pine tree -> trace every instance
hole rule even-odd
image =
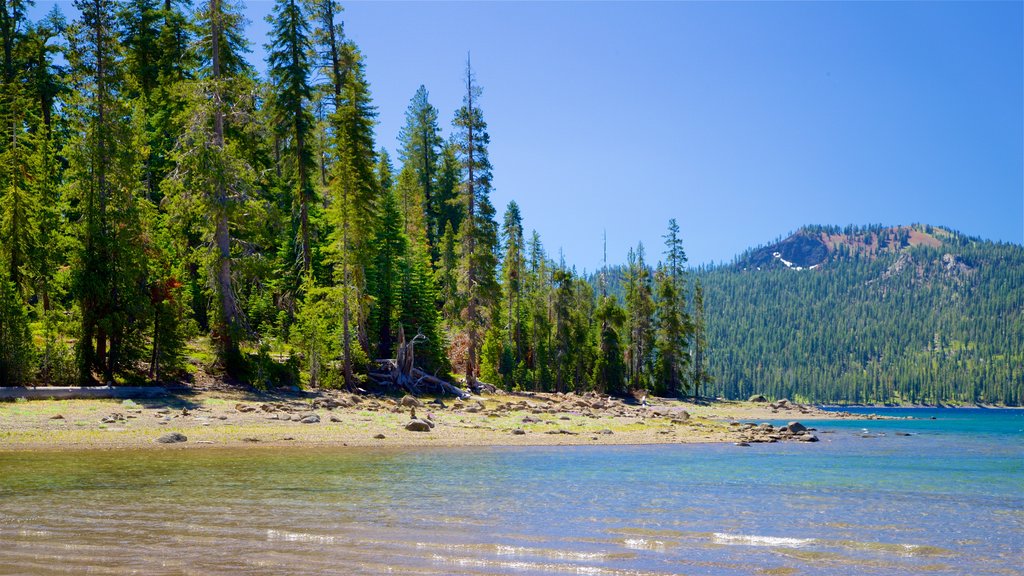
[[[598,347],[597,356],[595,361],[593,378],[596,389],[605,393],[616,394],[624,394],[626,369],[623,360],[623,350],[619,333],[627,316],[613,296],[601,296],[594,316],[598,327]]]
[[[21,385],[30,380],[34,353],[28,324],[20,298],[13,283],[3,276],[0,276],[0,386],[12,386]]]
[[[310,228],[310,205],[316,202],[312,175],[316,167],[313,154],[314,120],[311,111],[312,90],[309,79],[312,66],[309,58],[312,47],[306,14],[299,0],[277,0],[267,21],[272,24],[271,42],[268,46],[268,71],[273,87],[273,119],[276,133],[290,154],[287,173],[294,186],[292,196],[296,205],[298,236],[297,241],[301,273],[307,276],[311,273],[313,254],[313,234]]]
[[[655,289],[657,294],[656,309],[657,391],[670,396],[678,396],[686,385],[686,365],[689,360],[686,335],[688,331],[687,321],[684,316],[683,304],[685,297],[677,292],[677,284],[667,266],[660,266],[655,275]]]
[[[175,172],[167,182],[169,193],[182,199],[181,213],[194,212],[206,237],[211,239],[208,256],[209,282],[217,302],[213,331],[221,364],[230,373],[239,373],[242,368],[239,341],[248,335],[249,329],[234,283],[231,224],[251,187],[253,169],[242,157],[236,141],[241,139],[241,127],[228,120],[228,111],[234,111],[239,120],[243,111],[252,110],[245,91],[252,70],[242,56],[248,49],[241,27],[244,20],[234,5],[218,0],[209,0],[209,4],[197,14],[200,28],[198,59],[202,64],[199,77],[187,86],[187,108],[184,129],[174,149]]]
[[[458,258],[455,233],[451,222],[446,222],[445,228],[440,241],[439,251],[440,255],[437,261],[437,270],[435,276],[438,289],[438,306],[441,312],[442,321],[448,330],[454,330],[458,324],[459,313],[463,307],[458,288]]]
[[[525,294],[528,302],[529,316],[529,341],[531,348],[527,353],[525,368],[531,375],[531,382],[535,390],[546,390],[551,382],[552,318],[552,289],[551,266],[541,242],[540,235],[533,230],[528,245],[527,270],[525,286]]]
[[[406,123],[399,133],[400,150],[399,157],[403,165],[403,172],[409,170],[412,174],[407,186],[414,185],[422,204],[419,208],[425,215],[425,225],[427,240],[430,246],[436,246],[443,231],[444,222],[440,222],[443,207],[436,204],[440,198],[436,196],[438,166],[443,142],[439,132],[437,110],[429,102],[427,89],[421,85],[411,100],[405,116]]]
[[[352,389],[355,385],[351,364],[353,356],[350,346],[353,332],[365,352],[371,350],[367,335],[368,311],[364,304],[367,293],[366,274],[374,254],[371,244],[379,211],[377,199],[379,184],[374,168],[376,158],[373,135],[376,112],[371,103],[358,49],[349,42],[339,47],[336,81],[336,95],[335,110],[329,119],[334,139],[332,173],[329,185],[330,201],[328,217],[333,227],[330,245],[336,267],[335,272],[343,287],[343,331],[345,385]]]
[[[641,243],[635,251],[630,249],[627,259],[626,298],[627,320],[627,375],[630,386],[634,389],[649,389],[654,355],[654,308],[649,269],[644,261],[644,249]]]
[[[499,296],[499,289],[496,278],[497,258],[495,253],[498,247],[497,226],[494,220],[494,209],[489,200],[491,185],[491,168],[487,153],[489,138],[478,101],[482,91],[476,83],[468,58],[465,76],[466,93],[463,107],[457,111],[454,119],[455,135],[464,175],[462,193],[465,209],[465,217],[459,231],[462,252],[460,256],[460,290],[466,303],[461,319],[468,342],[465,370],[466,380],[471,389],[478,390],[477,377],[479,352],[483,337],[489,327],[491,310]]]
[[[76,200],[81,213],[80,248],[74,267],[73,287],[81,313],[81,329],[77,345],[79,375],[84,384],[91,381],[93,369],[99,369],[106,382],[112,382],[114,374],[130,368],[142,352],[147,282],[144,257],[147,237],[139,195],[142,179],[139,135],[142,129],[140,109],[129,105],[125,98],[125,78],[120,45],[115,36],[114,5],[107,0],[80,0],[75,3],[82,17],[69,33],[69,63],[74,71],[75,93],[68,109],[76,132],[65,148],[69,164],[70,193]]]
[[[159,53],[160,30],[162,6],[158,0],[123,0],[117,13],[120,39],[124,49],[124,64],[126,75],[131,81],[131,85],[126,95],[130,97],[142,97],[148,99],[156,89],[160,79],[160,57]]]
[[[688,383],[686,378],[690,356],[687,348],[693,329],[691,320],[686,311],[685,280],[683,266],[687,260],[679,233],[679,228],[675,219],[669,219],[669,231],[665,236],[665,264],[659,268],[655,278],[657,297],[657,372],[660,385],[664,386],[664,392],[671,396],[676,396],[683,392]]]
[[[460,196],[461,178],[462,168],[459,163],[456,144],[448,141],[441,150],[436,186],[432,196],[433,210],[435,214],[438,234],[443,236],[444,231],[449,224],[456,233],[460,229],[465,213],[465,206]],[[441,251],[437,245],[432,245],[432,258],[436,267]]]
[[[563,393],[569,391],[572,380],[572,370],[578,350],[574,346],[572,330],[573,280],[572,274],[564,268],[564,262],[553,272],[553,279],[555,283],[555,295],[553,308],[554,316],[554,346],[552,351],[555,383],[555,391]]]
[[[502,278],[505,294],[505,330],[508,340],[506,346],[512,350],[514,363],[518,365],[523,359],[525,354],[525,314],[523,304],[523,298],[525,270],[525,244],[521,213],[515,201],[510,201],[505,211],[502,235],[505,251],[502,263]]]
[[[0,64],[0,79],[5,84],[14,81],[18,71],[19,64],[16,53],[17,47],[22,38],[27,22],[26,16],[27,10],[32,4],[31,0],[0,0],[0,45],[2,61]]]
[[[408,240],[402,229],[402,216],[392,186],[382,189],[382,201],[380,205],[380,219],[372,242],[375,252],[368,275],[367,290],[373,299],[370,315],[371,335],[377,344],[376,358],[391,358],[397,336],[400,307],[403,259],[407,248]]]
[[[692,386],[694,398],[699,398],[701,388],[713,383],[714,379],[708,372],[706,366],[706,354],[707,346],[703,288],[698,279],[694,287],[694,310],[693,333],[692,362]]]
[[[6,262],[7,268],[4,272],[19,294],[26,295],[30,289],[32,257],[39,246],[39,212],[42,208],[41,199],[37,196],[38,188],[32,185],[37,171],[33,166],[34,160],[38,160],[39,134],[30,130],[31,119],[29,113],[34,109],[22,86],[14,81],[0,85],[0,122],[3,128],[3,144],[0,148],[0,229],[5,239],[0,249],[0,255]]]

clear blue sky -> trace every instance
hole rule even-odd
[[[678,219],[691,263],[729,260],[738,252],[806,224],[932,223],[995,240],[1024,243],[1024,8],[1023,2],[589,3],[449,3],[353,2],[345,4],[345,28],[366,55],[368,77],[379,112],[378,143],[393,152],[408,101],[421,83],[427,86],[448,135],[452,113],[461,103],[461,75],[468,50],[484,91],[482,106],[489,127],[495,190],[492,199],[501,214],[511,198],[520,203],[527,229],[536,228],[553,257],[563,248],[567,262],[591,270],[601,265],[602,233],[607,229],[609,261],[623,261],[628,247],[642,241],[656,260],[668,218]],[[249,1],[254,63],[262,70],[270,1]]]

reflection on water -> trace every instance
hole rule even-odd
[[[344,449],[288,450],[274,449],[59,453],[0,453],[0,574],[596,574],[1020,574],[1024,549],[1024,436],[1010,433],[997,442],[985,435],[950,433],[935,425],[872,422],[872,428],[912,429],[920,435],[861,439],[840,423],[816,445],[603,447],[371,451]]]

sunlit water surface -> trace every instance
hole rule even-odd
[[[175,450],[50,453],[0,453],[0,574],[590,574],[881,574],[1024,574],[1024,410],[913,410],[911,421],[829,422],[816,424],[822,441],[738,447],[730,445],[391,450],[317,449]]]

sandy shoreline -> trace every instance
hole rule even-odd
[[[464,403],[445,398],[443,406],[423,397],[415,408],[417,418],[428,419],[435,425],[428,433],[405,430],[411,417],[410,406],[403,406],[401,399],[367,397],[334,392],[280,396],[229,390],[204,390],[156,398],[116,399],[35,400],[0,403],[0,450],[81,450],[85,449],[243,447],[267,446],[436,447],[568,445],[605,445],[737,442],[749,440],[748,425],[769,421],[800,421],[811,427],[813,420],[871,416],[850,416],[792,404],[778,409],[766,403],[723,401],[700,403],[654,398],[647,407],[593,394],[498,394],[472,398]],[[186,442],[163,444],[156,439],[173,432],[186,436]]]

